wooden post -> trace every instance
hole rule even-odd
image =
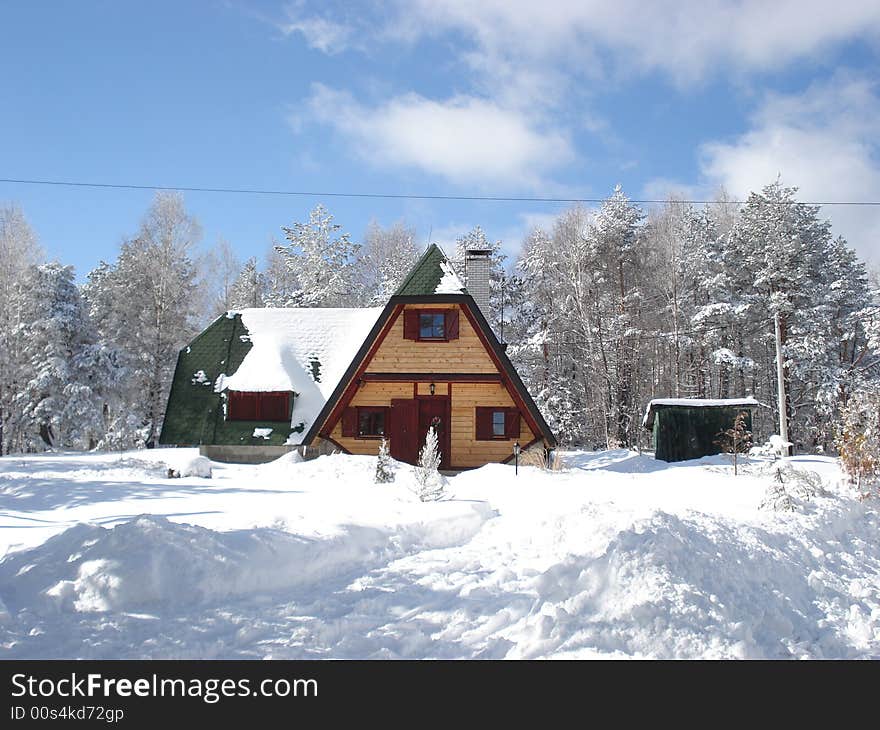
[[[775,338],[777,369],[778,393],[779,425],[780,436],[785,443],[789,443],[785,384],[782,348],[781,324],[778,310],[774,315]],[[791,456],[791,447],[786,446],[786,455]]]

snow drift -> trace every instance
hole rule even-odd
[[[109,529],[91,525],[78,525],[51,539],[42,546],[10,556],[0,564],[0,596],[12,612],[27,610],[40,614],[57,611],[68,612],[124,611],[148,609],[177,609],[188,606],[212,604],[240,597],[252,597],[315,584],[355,569],[364,570],[415,549],[447,546],[467,538],[479,529],[487,513],[475,507],[468,518],[447,524],[417,525],[395,536],[376,528],[350,525],[339,535],[318,540],[268,528],[219,532],[191,525],[174,523],[162,517],[144,515]]]

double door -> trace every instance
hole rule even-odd
[[[413,464],[417,463],[420,450],[424,445],[429,428],[433,425],[437,434],[441,458],[441,468],[449,468],[451,444],[450,398],[442,396],[419,396],[411,399],[392,399],[389,426],[390,452],[392,457],[398,460]]]

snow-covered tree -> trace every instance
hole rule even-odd
[[[490,250],[489,289],[489,312],[484,314],[496,333],[501,331],[501,321],[502,299],[506,298],[504,262],[507,258],[502,249],[502,244],[500,240],[492,241],[488,238],[481,226],[477,225],[471,230],[457,238],[451,261],[463,284],[467,286],[466,252],[473,249]]]
[[[415,473],[417,488],[417,494],[422,502],[436,501],[443,497],[444,489],[444,477],[438,472],[441,460],[437,435],[433,426],[428,429],[425,444],[419,454],[418,464],[415,468]]]
[[[393,482],[395,477],[387,441],[384,437],[380,441],[375,477],[375,483],[388,483]]]
[[[51,263],[28,267],[11,298],[20,313],[20,321],[12,337],[21,375],[13,399],[20,441],[18,446],[28,451],[57,447],[89,448],[96,445],[104,430],[103,415],[104,392],[112,383],[112,364],[97,341],[97,335],[89,319],[74,279],[72,267]]]
[[[263,276],[263,294],[264,306],[268,307],[279,308],[294,306],[299,288],[295,273],[288,265],[288,257],[279,251],[280,244],[275,243],[267,254]]]
[[[25,376],[20,370],[22,363],[12,339],[13,333],[22,322],[18,302],[14,296],[28,268],[42,261],[43,253],[35,235],[20,208],[14,204],[0,205],[0,456],[10,451],[19,434],[11,431],[13,422],[21,415],[15,411],[12,402],[21,380]]]
[[[375,306],[384,305],[399,286],[418,259],[415,230],[399,222],[388,228],[383,228],[373,221],[368,227],[364,237],[364,241],[357,264],[358,284],[362,294],[360,298],[362,303],[367,306]]]
[[[116,351],[119,364],[125,371],[116,408],[109,413],[111,443],[155,446],[160,432],[177,353],[198,330],[198,308],[195,294],[197,270],[192,258],[193,249],[201,234],[199,224],[185,209],[182,197],[174,193],[157,193],[136,237],[123,243],[116,264],[103,263],[90,274],[85,293],[103,345]]]
[[[252,257],[245,262],[233,284],[230,295],[230,309],[258,308],[264,306],[264,296],[265,276],[259,271],[256,258]]]
[[[205,317],[207,321],[213,320],[216,316],[234,308],[233,301],[233,292],[242,268],[239,260],[228,241],[224,238],[220,237],[214,247],[197,262],[202,275],[202,292],[206,300],[205,305]]]
[[[880,390],[872,388],[855,391],[850,395],[846,404],[842,409],[836,428],[835,441],[842,467],[852,483],[860,490],[867,486],[875,484],[880,476]]]
[[[320,204],[310,212],[308,222],[295,222],[292,227],[282,227],[288,243],[274,247],[282,257],[293,279],[294,287],[283,303],[272,303],[276,306],[313,307],[319,306],[328,307],[349,306],[357,301],[355,282],[355,260],[361,245],[352,242],[348,233],[340,233],[341,225],[334,223],[332,215]]]

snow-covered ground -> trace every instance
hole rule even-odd
[[[795,511],[759,508],[773,479],[769,461],[753,458],[736,478],[724,456],[671,465],[626,451],[568,453],[560,472],[492,465],[447,479],[448,500],[422,504],[413,494],[412,468],[399,464],[394,484],[374,484],[375,458],[335,455],[303,463],[289,456],[262,466],[211,464],[212,478],[193,450],[178,449],[118,454],[64,454],[0,458],[0,626],[0,658],[323,658],[880,657],[880,538],[877,501],[864,500],[842,483],[834,460],[820,457],[794,457],[784,473]],[[821,491],[813,497],[795,487],[797,469],[821,476]]]

